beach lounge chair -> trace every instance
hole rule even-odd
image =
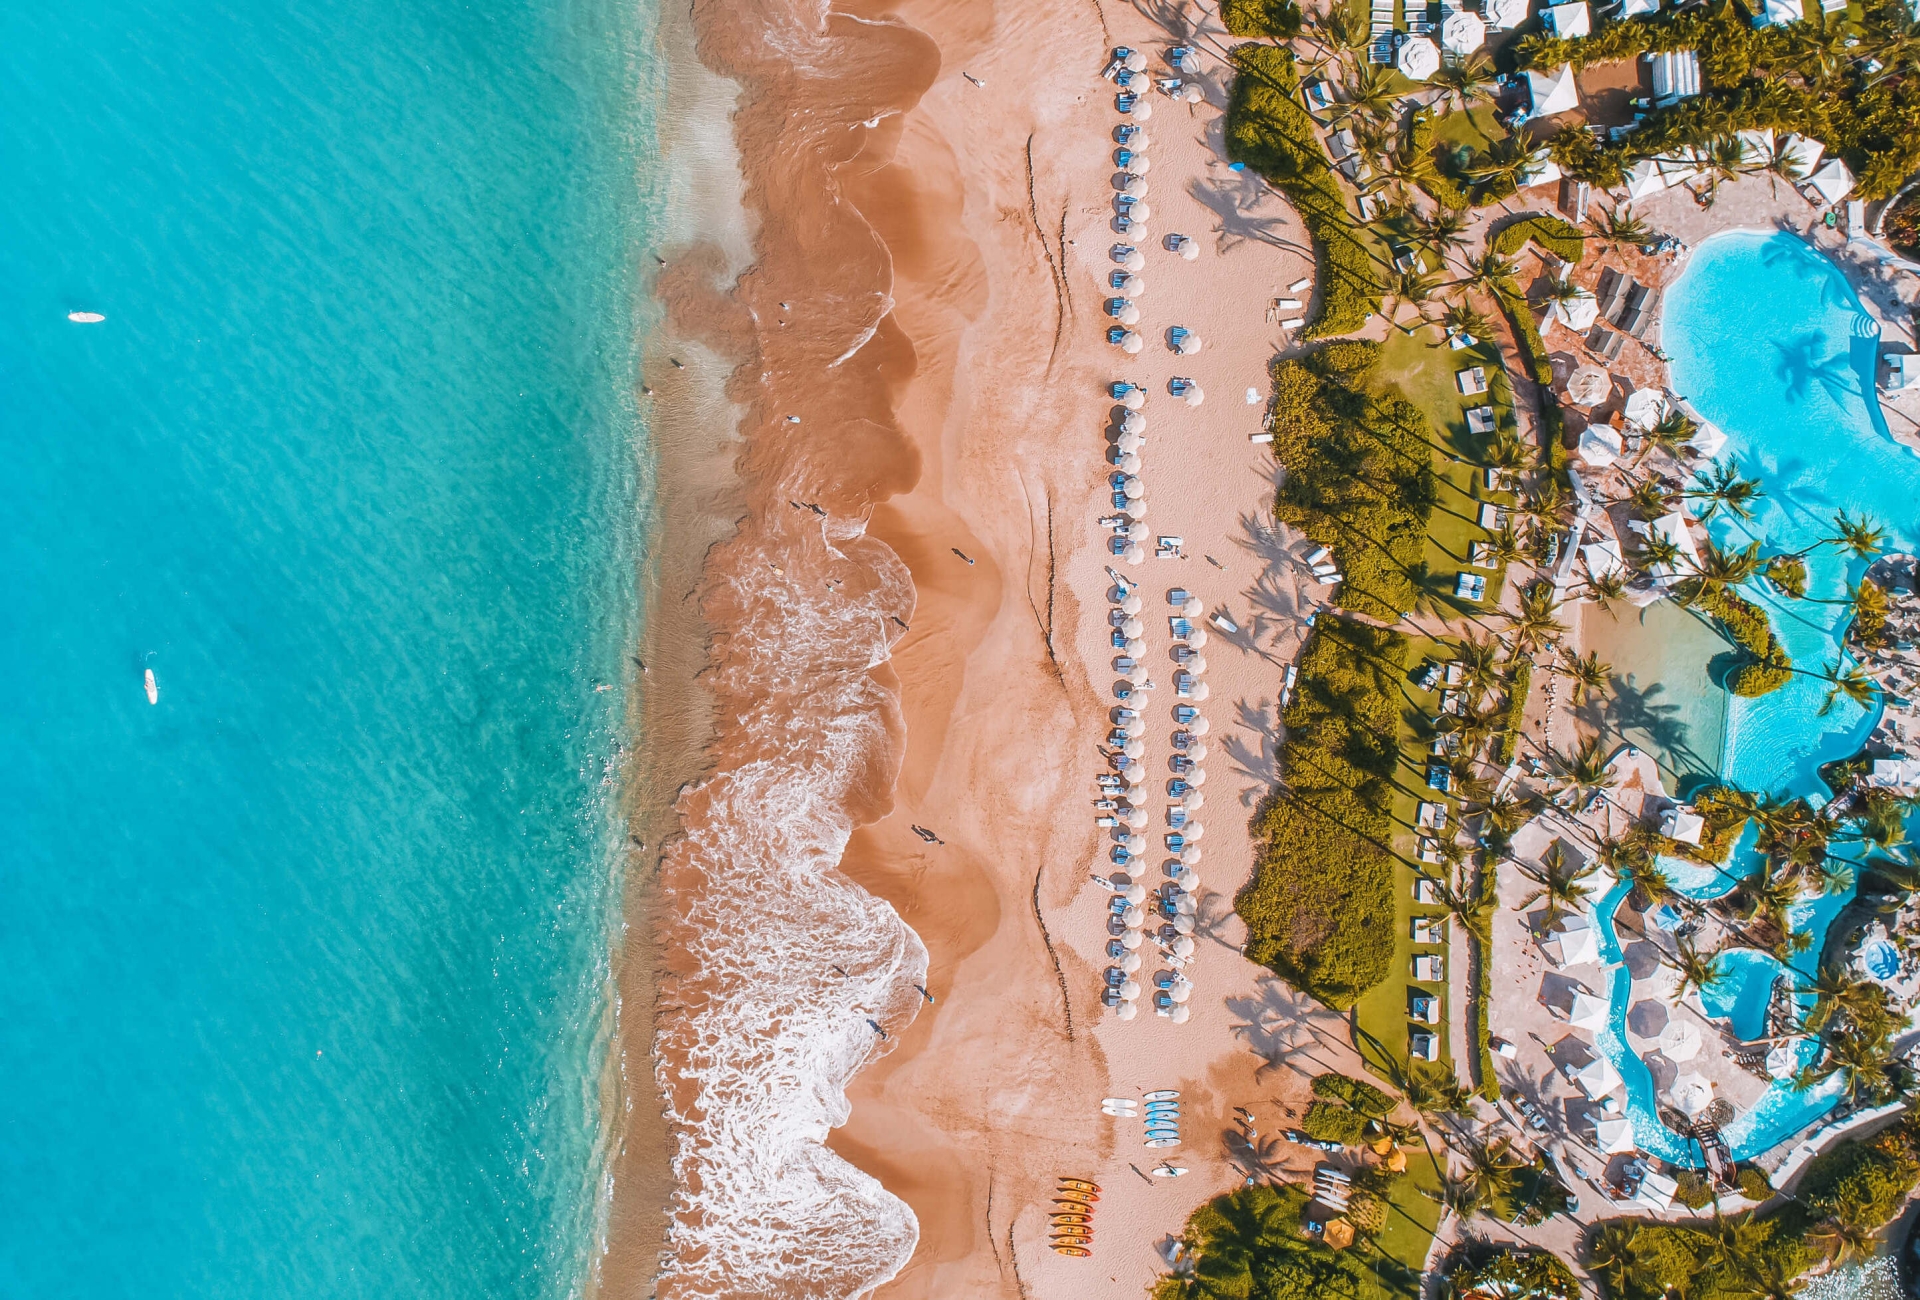
[[[1488,389],[1484,366],[1475,366],[1456,371],[1456,382],[1461,394],[1471,396],[1485,393]]]
[[[1417,990],[1409,990],[1409,1018],[1417,1022],[1430,1025],[1439,1023],[1439,1000],[1433,995]]]
[[[1480,406],[1466,409],[1465,414],[1468,430],[1476,434],[1492,433],[1496,426],[1495,414],[1490,406]]]
[[[1448,810],[1444,803],[1423,800],[1417,807],[1416,818],[1416,825],[1422,829],[1441,830],[1446,827],[1448,819]]]
[[[1412,958],[1411,966],[1413,978],[1417,980],[1436,982],[1444,979],[1444,964],[1442,956],[1438,954],[1420,954]]]
[[[1413,893],[1415,902],[1426,905],[1439,905],[1439,883],[1433,879],[1421,878],[1415,882]]]

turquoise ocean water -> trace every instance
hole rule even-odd
[[[593,1244],[609,931],[617,920],[614,792],[645,523],[645,448],[634,410],[637,263],[648,247],[653,44],[648,11],[604,0],[73,0],[0,14],[0,655],[0,1295],[25,1298],[546,1297],[576,1293]],[[74,308],[105,312],[105,325],[69,325]],[[140,682],[150,666],[162,693],[150,708]]]

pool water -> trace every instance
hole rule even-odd
[[[1722,980],[1701,992],[1701,1004],[1711,1017],[1727,1019],[1733,1032],[1741,1039],[1750,1041],[1766,1035],[1767,1012],[1772,1000],[1775,984],[1785,969],[1775,957],[1765,952],[1743,948],[1722,951],[1714,964]]]

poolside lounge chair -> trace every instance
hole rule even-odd
[[[1440,954],[1420,954],[1414,956],[1411,961],[1412,977],[1417,980],[1432,982],[1444,980],[1444,960]]]
[[[1460,370],[1456,374],[1456,382],[1462,394],[1471,396],[1485,393],[1488,388],[1484,367],[1476,366]]]

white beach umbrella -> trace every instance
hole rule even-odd
[[[1144,654],[1146,649],[1144,641],[1136,638],[1126,640],[1124,647],[1126,654],[1137,658]]]
[[[1197,811],[1205,806],[1205,797],[1204,792],[1196,790],[1188,794],[1185,800],[1185,806],[1190,810]]]
[[[1441,62],[1439,49],[1426,36],[1413,36],[1401,46],[1396,56],[1396,66],[1402,74],[1415,81],[1424,81],[1438,71]]]
[[[1145,558],[1145,553],[1143,548],[1137,545],[1131,545],[1122,557],[1127,565],[1137,565],[1143,562]]]
[[[1129,951],[1121,958],[1119,964],[1122,971],[1128,974],[1132,974],[1138,971],[1142,964],[1142,959],[1137,952]]]
[[[1182,337],[1176,348],[1178,354],[1184,356],[1192,355],[1202,350],[1203,342],[1198,335],[1190,333]]]
[[[1670,1092],[1675,1108],[1690,1119],[1696,1117],[1710,1106],[1714,1099],[1712,1083],[1697,1071],[1688,1071],[1675,1079]]]
[[[1123,335],[1120,345],[1123,352],[1128,355],[1136,355],[1142,351],[1144,344],[1143,340],[1138,333],[1130,331]]]
[[[1138,929],[1131,929],[1120,936],[1123,948],[1129,952],[1136,950],[1142,943],[1142,937]]]
[[[1147,422],[1145,416],[1137,411],[1131,411],[1122,419],[1121,428],[1123,435],[1138,438],[1147,430]]]
[[[1134,454],[1141,450],[1145,440],[1139,434],[1123,432],[1118,437],[1116,441],[1116,450],[1122,455]]]
[[[1600,1120],[1595,1126],[1595,1136],[1596,1148],[1604,1155],[1624,1154],[1637,1148],[1631,1119],[1622,1118]]]
[[[1142,100],[1137,102],[1132,111],[1131,116],[1135,121],[1142,122],[1150,120],[1153,114],[1152,104]]]
[[[1130,834],[1122,838],[1122,842],[1132,855],[1141,855],[1147,851],[1148,843],[1144,836],[1136,834]],[[1137,902],[1142,900],[1131,900]]]
[[[1128,525],[1124,530],[1124,535],[1132,542],[1144,542],[1149,531],[1146,525],[1140,522],[1135,522]]]
[[[1449,13],[1442,23],[1441,34],[1442,43],[1447,50],[1464,55],[1479,49],[1485,43],[1486,33],[1485,23],[1479,15],[1463,11]]]
[[[1184,1024],[1191,1018],[1190,1008],[1185,1005],[1175,1005],[1169,1014],[1169,1018],[1176,1024]]]
[[[1195,628],[1186,638],[1187,644],[1197,650],[1202,648],[1208,643],[1209,635],[1205,628]]]
[[[1580,366],[1568,379],[1566,389],[1567,398],[1578,407],[1590,407],[1603,400],[1611,390],[1611,376],[1603,369],[1592,366]]]
[[[1122,488],[1124,495],[1130,500],[1135,500],[1144,497],[1145,491],[1144,485],[1137,476],[1128,476],[1123,481]]]
[[[1204,826],[1194,821],[1181,829],[1188,842],[1197,842],[1204,837]]]
[[[1127,145],[1133,151],[1138,152],[1146,150],[1151,145],[1151,137],[1149,132],[1143,128],[1136,128]]]
[[[1189,692],[1189,698],[1195,701],[1204,701],[1210,696],[1210,689],[1204,681],[1194,685]]]
[[[1189,105],[1201,103],[1204,98],[1204,92],[1201,86],[1196,82],[1190,82],[1183,86],[1180,92],[1180,99]]]
[[[1203,403],[1204,399],[1203,391],[1197,384],[1189,386],[1183,396],[1185,403],[1190,406],[1197,406]]]
[[[1200,881],[1200,876],[1190,868],[1182,866],[1173,878],[1182,888],[1191,892],[1198,889]]]
[[[1124,472],[1131,473],[1138,473],[1141,468],[1141,460],[1137,453],[1126,453],[1121,455],[1115,463],[1117,467]]]
[[[1197,763],[1202,761],[1210,751],[1204,742],[1196,742],[1189,746],[1187,755]]]
[[[1145,403],[1145,393],[1138,388],[1128,391],[1121,399],[1121,405],[1131,412],[1137,412]]]
[[[1139,928],[1143,925],[1145,917],[1144,910],[1138,906],[1129,906],[1123,915],[1123,921],[1128,928]]]
[[[1147,286],[1143,276],[1136,274],[1129,274],[1123,279],[1120,289],[1122,294],[1130,299],[1139,297],[1144,294]]]
[[[1120,607],[1127,616],[1138,616],[1144,607],[1144,600],[1136,591],[1124,597],[1120,603]]]
[[[1194,654],[1189,657],[1185,665],[1187,671],[1196,676],[1204,674],[1208,666],[1205,656],[1200,654]]]
[[[1149,815],[1146,809],[1138,807],[1128,808],[1121,820],[1131,828],[1140,829],[1146,825],[1149,819]],[[1129,736],[1136,734],[1130,731]]]
[[[1124,65],[1127,70],[1136,73],[1145,71],[1148,65],[1148,58],[1144,52],[1138,50],[1129,52],[1124,61]]]
[[[1126,637],[1131,639],[1141,636],[1144,631],[1144,623],[1136,616],[1129,616],[1122,621],[1121,629]]]
[[[1136,152],[1127,163],[1126,170],[1130,175],[1143,176],[1150,172],[1151,162],[1150,158]]]
[[[1119,995],[1123,1001],[1132,1001],[1138,998],[1142,990],[1140,984],[1136,981],[1130,979],[1123,982],[1119,987]]]
[[[1204,851],[1199,845],[1188,845],[1179,856],[1179,861],[1185,866],[1195,866],[1202,862]]]
[[[1138,323],[1141,315],[1139,307],[1129,300],[1121,309],[1116,318],[1123,325],[1132,325]]]
[[[1190,999],[1194,986],[1188,981],[1182,980],[1175,983],[1169,991],[1169,995],[1176,1005],[1184,1004]]]
[[[1188,935],[1192,933],[1195,925],[1194,918],[1186,915],[1176,915],[1171,922],[1177,934]]]
[[[1190,956],[1195,948],[1194,941],[1188,936],[1178,936],[1171,945],[1171,950],[1175,956],[1184,957]]]
[[[1148,222],[1152,215],[1150,205],[1144,202],[1137,202],[1128,209],[1128,215],[1136,224]],[[1144,185],[1145,181],[1138,181],[1134,183]]]
[[[1127,679],[1133,686],[1138,687],[1144,686],[1151,678],[1150,671],[1143,665],[1136,668],[1127,674]]]
[[[1129,904],[1139,905],[1144,903],[1147,892],[1144,886],[1136,882],[1128,886],[1124,892],[1124,896]]]
[[[1204,609],[1203,605],[1199,598],[1191,596],[1181,604],[1182,613],[1189,618],[1199,617]]]
[[[1210,733],[1210,722],[1204,717],[1196,717],[1186,728],[1198,736],[1204,736]]]
[[[1185,238],[1179,248],[1179,256],[1184,260],[1191,261],[1196,260],[1199,254],[1198,242],[1190,238]]]
[[[1659,1036],[1658,1045],[1660,1053],[1676,1063],[1690,1060],[1697,1056],[1702,1046],[1702,1040],[1698,1029],[1691,1021],[1676,1019],[1671,1021]]]
[[[1607,1025],[1610,1008],[1606,1001],[1585,992],[1575,992],[1568,1023],[1571,1027],[1596,1033]]]
[[[1183,893],[1176,898],[1175,903],[1176,914],[1184,914],[1193,915],[1197,910],[1197,906],[1191,894]]]
[[[1642,388],[1636,390],[1627,397],[1622,413],[1625,419],[1645,429],[1651,429],[1667,413],[1667,401],[1658,389]]]
[[[1781,1043],[1769,1050],[1765,1060],[1765,1065],[1769,1075],[1775,1079],[1787,1079],[1796,1074],[1799,1068],[1798,1054],[1795,1045],[1791,1043]]]
[[[1123,1000],[1115,1009],[1115,1016],[1122,1021],[1129,1021],[1135,1018],[1138,1013],[1137,1003]]]
[[[1128,272],[1138,272],[1144,269],[1146,265],[1146,260],[1143,254],[1136,249],[1128,254],[1122,264]]]

